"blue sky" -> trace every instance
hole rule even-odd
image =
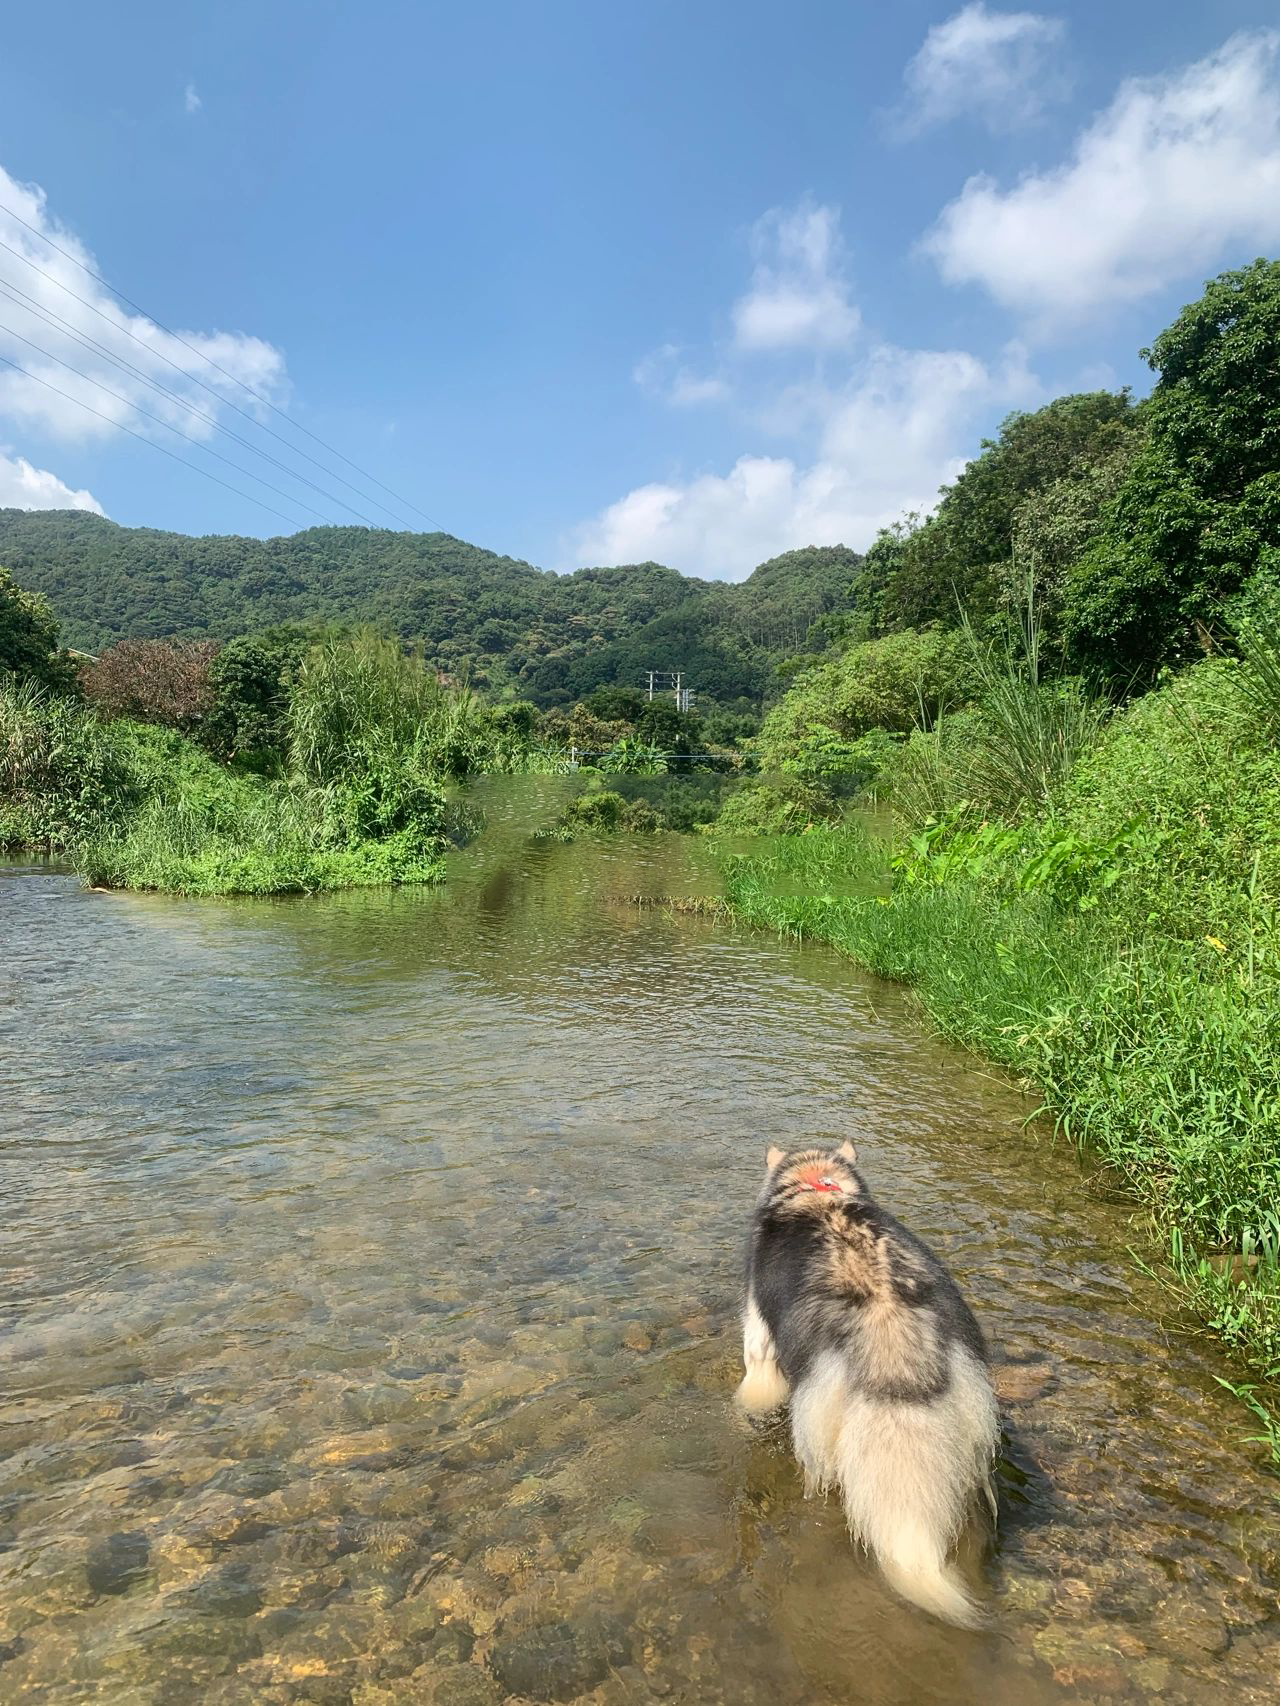
[[[323,520],[392,519],[334,478],[339,472],[410,525],[430,525],[551,567],[655,557],[687,572],[738,579],[776,550],[817,541],[863,546],[901,510],[925,506],[1005,413],[1073,388],[1149,382],[1137,353],[1214,271],[1280,248],[1280,55],[1273,4],[1083,3],[1053,7],[650,1],[636,8],[547,0],[537,4],[55,4],[9,16],[0,83],[0,355],[27,371],[0,366],[0,503],[94,505],[127,525],[270,534]],[[86,262],[187,341],[180,344],[105,293],[69,256]],[[282,513],[277,515],[156,453],[159,442]],[[297,422],[399,494],[393,500],[288,423]],[[200,360],[200,351],[277,403],[287,423]],[[284,499],[209,456],[215,450],[288,493]],[[320,492],[261,460],[253,445],[307,476]],[[233,402],[290,441],[268,438]],[[143,408],[200,442],[185,444]]]

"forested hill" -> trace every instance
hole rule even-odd
[[[443,535],[328,527],[265,540],[235,536],[201,537],[126,527],[83,512],[0,509],[0,560],[22,586],[46,596],[62,623],[65,643],[92,651],[120,638],[230,636],[285,622],[369,622],[419,642],[441,666],[497,688],[508,684],[542,704],[570,702],[603,683],[639,683],[646,669],[681,669],[699,694],[724,702],[762,696],[777,658],[800,647],[813,620],[848,606],[848,588],[861,559],[845,547],[805,548],[771,560],[738,586],[692,579],[655,563],[582,570],[565,577]]]

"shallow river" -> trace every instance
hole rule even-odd
[[[696,840],[669,838],[570,846],[529,839],[530,783],[490,798],[491,831],[454,857],[445,889],[270,903],[197,903],[85,892],[58,871],[0,870],[0,1534],[0,1700],[14,1701],[435,1703],[486,1706],[505,1700],[1019,1706],[1057,1701],[1272,1702],[1280,1695],[1280,1522],[1243,1410],[1214,1383],[1226,1360],[1189,1334],[1127,1258],[1128,1211],[1090,1191],[1072,1152],[1024,1129],[1020,1097],[925,1031],[905,998],[825,951],[628,903],[631,895],[711,890]],[[951,1261],[990,1335],[1007,1401],[1000,1539],[979,1570],[996,1618],[989,1634],[954,1633],[899,1604],[848,1542],[836,1505],[806,1501],[783,1434],[735,1422],[739,1247],[767,1141],[796,1142],[855,1134],[872,1187]]]

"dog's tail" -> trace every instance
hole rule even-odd
[[[930,1537],[900,1532],[892,1537],[893,1554],[876,1547],[878,1560],[889,1584],[905,1599],[945,1621],[964,1628],[977,1629],[986,1626],[989,1619],[968,1593],[955,1570],[939,1558]]]
[[[987,1473],[998,1437],[998,1415],[986,1376],[971,1358],[957,1357],[951,1389],[940,1399],[925,1403],[856,1399],[841,1428],[836,1469],[850,1526],[872,1551],[891,1585],[906,1599],[952,1624],[977,1629],[987,1621],[947,1559]]]

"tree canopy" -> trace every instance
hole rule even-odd
[[[70,688],[74,679],[72,666],[59,646],[59,622],[45,599],[37,593],[19,586],[7,568],[0,568],[0,671],[61,691]]]
[[[504,696],[550,705],[571,703],[602,684],[637,685],[648,669],[681,669],[701,696],[726,704],[759,700],[772,683],[774,665],[826,613],[846,607],[860,557],[843,547],[807,548],[769,561],[739,586],[700,581],[651,562],[558,575],[440,534],[417,534],[358,528],[318,528],[271,540],[216,535],[205,538],[123,527],[87,513],[0,510],[0,560],[8,560],[25,587],[50,599],[74,644],[97,650],[123,638],[224,639],[292,624],[367,623],[415,643],[439,668]]]
[[[1075,658],[1107,672],[1148,677],[1162,661],[1197,650],[1197,633],[1212,625],[1226,600],[1258,572],[1276,573],[1280,559],[1280,262],[1259,260],[1247,267],[1222,274],[1142,353],[1160,377],[1143,409],[1146,443],[1108,506],[1097,538],[1068,574],[1064,591],[1067,638]]]

